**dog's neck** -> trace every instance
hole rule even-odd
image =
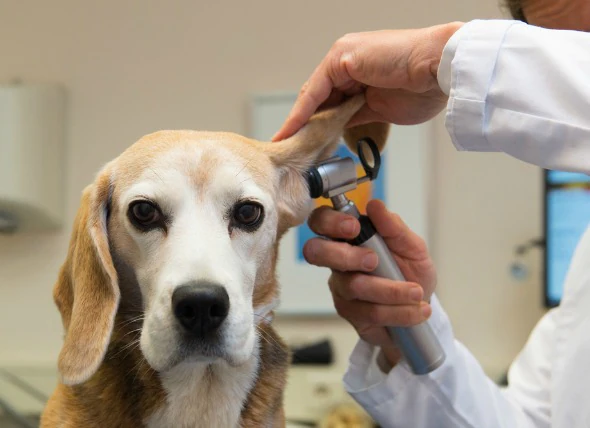
[[[232,366],[223,361],[209,364],[205,363],[184,362],[179,364],[167,372],[159,374],[162,386],[166,392],[166,403],[145,421],[148,427],[193,427],[197,426],[210,427],[238,427],[241,413],[250,392],[256,381],[259,367],[259,353],[257,347],[255,354],[245,363],[237,367]]]

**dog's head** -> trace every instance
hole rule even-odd
[[[363,96],[351,99],[339,107],[315,115],[307,125],[290,139],[277,143],[263,143],[232,134],[185,131],[163,131],[145,136],[102,170],[93,184],[85,189],[75,222],[68,256],[54,290],[54,297],[62,316],[66,334],[58,365],[65,384],[77,384],[85,381],[96,372],[104,357],[113,332],[116,313],[124,310],[141,318],[139,343],[142,354],[153,369],[163,372],[183,361],[205,362],[220,359],[236,366],[251,357],[257,342],[255,326],[272,310],[277,298],[274,269],[279,238],[289,227],[302,223],[310,212],[310,197],[302,172],[334,151],[349,119],[364,103]],[[389,127],[381,123],[346,131],[347,142],[354,143],[357,137],[370,136],[383,147]]]

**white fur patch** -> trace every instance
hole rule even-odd
[[[167,393],[167,404],[144,422],[150,428],[194,428],[198,427],[209,428],[230,428],[237,427],[242,409],[249,393],[255,382],[259,364],[258,346],[251,360],[241,366],[233,367],[223,362],[216,363],[209,365],[202,363],[185,362],[178,365],[166,373],[161,375],[161,381]]]

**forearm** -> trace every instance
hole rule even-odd
[[[504,152],[524,161],[546,168],[582,172],[590,172],[590,114],[590,86],[587,79],[590,74],[590,62],[586,59],[590,48],[590,34],[572,31],[547,30],[512,21],[474,21],[466,24],[453,35],[446,47],[438,71],[438,79],[441,87],[449,96],[446,120],[447,128],[456,147],[461,150]]]

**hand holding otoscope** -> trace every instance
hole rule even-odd
[[[354,190],[359,184],[377,178],[380,166],[380,154],[374,142],[369,138],[359,140],[357,144],[358,156],[367,175],[358,179],[354,162],[351,157],[343,158],[335,157],[324,161],[307,171],[306,177],[308,181],[311,198],[327,197],[331,199],[333,205],[336,210],[356,217],[362,227],[357,237],[347,242],[353,245],[372,249],[377,254],[379,262],[376,269],[369,274],[399,281],[405,280],[389,249],[367,216],[360,215],[356,205],[345,196],[346,192]],[[444,362],[445,354],[429,324],[426,320],[425,322],[412,327],[386,327],[389,334],[400,350],[404,358],[415,374],[426,374],[434,370]]]

